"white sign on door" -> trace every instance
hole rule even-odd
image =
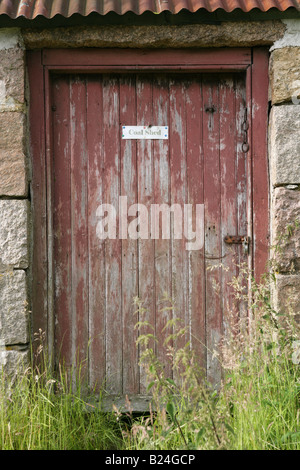
[[[164,139],[164,140],[168,139],[168,126],[122,126],[122,139]]]

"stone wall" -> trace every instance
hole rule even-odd
[[[272,244],[280,248],[272,251],[276,263],[277,281],[274,290],[274,307],[283,313],[292,307],[293,312],[300,316],[300,20],[285,21],[287,28],[284,36],[271,47],[270,64],[270,92],[271,110],[269,124],[269,151],[270,173],[271,225]]]
[[[15,371],[18,361],[23,360],[28,361],[29,341],[29,302],[27,276],[29,265],[29,222],[30,206],[28,198],[28,178],[26,154],[26,113],[25,90],[25,50],[20,32],[14,29],[0,30],[0,368],[3,364],[7,372]]]
[[[275,307],[283,312],[292,300],[296,311],[300,311],[300,234],[294,223],[300,218],[300,19],[283,21],[224,23],[217,25],[205,25],[122,27],[57,28],[46,30],[30,30],[0,29],[0,367],[3,363],[8,371],[14,371],[19,360],[29,358],[30,326],[30,209],[29,191],[30,170],[30,156],[28,151],[27,122],[25,49],[44,47],[224,47],[270,45],[270,95],[271,108],[269,126],[269,144],[271,227],[272,243],[284,240],[281,252],[276,252],[277,285],[274,294]],[[288,228],[288,237],[281,238]]]

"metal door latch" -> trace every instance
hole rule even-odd
[[[226,237],[225,235],[224,242],[227,244],[242,244],[243,246],[243,250],[245,254],[248,254],[249,252],[250,237],[245,235],[243,236],[238,236],[240,235],[235,236],[227,235]]]
[[[216,107],[214,106],[216,105],[211,105],[213,106],[205,106],[205,112],[213,113],[217,111]]]

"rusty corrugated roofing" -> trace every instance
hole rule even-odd
[[[65,17],[69,17],[76,13],[86,17],[93,12],[103,15],[112,12],[122,15],[130,11],[138,15],[148,11],[158,13],[165,11],[169,11],[174,14],[179,13],[183,8],[193,13],[202,8],[210,12],[220,9],[230,12],[236,9],[240,9],[247,13],[256,8],[264,12],[272,8],[282,11],[292,8],[300,9],[300,0],[0,0],[0,14],[5,14],[12,18],[24,17],[28,19],[33,19],[40,15],[47,18],[52,18],[56,15],[61,15]]]

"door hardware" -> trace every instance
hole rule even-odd
[[[238,235],[227,235],[226,237],[225,235],[224,242],[227,244],[239,244],[243,245],[243,249],[245,254],[248,254],[249,252],[250,237],[245,235],[242,236]]]
[[[213,113],[217,111],[216,107],[214,105],[212,106],[206,106],[205,108],[205,112],[208,112]]]

